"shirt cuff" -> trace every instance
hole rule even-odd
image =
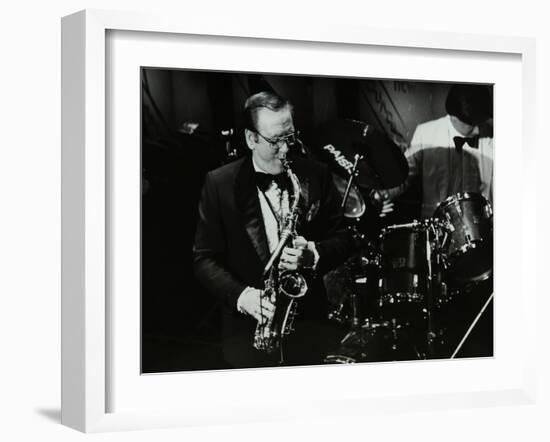
[[[314,256],[314,260],[312,265],[310,268],[315,271],[316,270],[319,259],[319,254],[313,241],[308,241],[308,245],[307,246],[310,251],[312,251],[312,252]]]
[[[253,289],[252,287],[248,286],[241,292],[237,300],[237,310],[241,313],[246,315],[248,313],[242,308],[243,296],[243,295]]]

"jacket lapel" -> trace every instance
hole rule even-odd
[[[259,201],[251,157],[244,160],[236,178],[235,187],[235,198],[238,208],[242,215],[243,223],[247,233],[262,263],[267,263],[270,257],[268,244]]]
[[[301,190],[300,193],[300,199],[298,204],[298,208],[299,212],[297,220],[297,227],[307,222],[307,216],[309,209],[310,202],[309,193],[310,186],[309,185],[309,178],[299,178]]]
[[[291,166],[294,173],[298,178],[300,185],[300,194],[298,206],[298,211],[299,211],[297,220],[298,228],[302,223],[306,222],[306,216],[308,212],[310,204],[310,180],[305,170],[304,170],[295,160]]]

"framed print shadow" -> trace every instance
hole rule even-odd
[[[532,403],[536,391],[534,361],[536,286],[528,273],[529,247],[534,247],[532,173],[534,86],[534,42],[529,39],[379,30],[337,26],[295,26],[289,21],[273,32],[247,19],[217,22],[210,17],[184,24],[172,17],[92,10],[62,18],[62,423],[85,432],[368,414],[373,412]]]

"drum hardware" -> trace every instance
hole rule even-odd
[[[337,363],[348,364],[368,360],[371,353],[378,353],[378,350],[373,350],[372,345],[378,346],[377,338],[384,329],[384,340],[389,340],[389,323],[372,324],[369,319],[362,320],[360,304],[359,287],[366,286],[368,279],[368,267],[378,268],[380,264],[380,259],[378,251],[374,249],[373,245],[365,240],[365,236],[358,231],[357,223],[347,226],[359,252],[347,262],[345,268],[346,280],[345,284],[350,290],[347,298],[342,300],[335,310],[329,314],[329,319],[335,320],[341,323],[347,322],[349,326],[349,331],[341,341],[339,350],[334,354],[327,355],[325,363]],[[347,202],[355,187],[353,183],[359,173],[358,166],[362,156],[356,153],[353,164],[347,169],[349,174],[342,200],[341,207],[343,217],[358,219],[364,214],[364,210],[355,211],[359,216],[350,216],[350,211],[346,209]],[[343,313],[347,301],[351,311],[349,316]],[[388,359],[386,354],[383,358]]]
[[[234,128],[229,128],[227,129],[223,129],[219,132],[224,143],[225,157],[225,162],[229,163],[233,161],[238,158],[237,152],[236,148],[232,147],[231,139],[234,134]]]
[[[456,355],[460,350],[467,339],[483,314],[494,297],[494,293],[492,293],[484,304],[481,309],[472,322],[469,327],[465,334],[452,354],[450,359],[454,359]]]
[[[348,322],[350,329],[345,338],[341,341],[339,350],[334,354],[327,356],[326,363],[350,363],[371,360],[391,360],[425,358],[425,351],[420,351],[413,338],[409,337],[411,325],[399,312],[401,310],[408,311],[410,306],[415,306],[422,321],[426,321],[425,294],[424,263],[419,269],[415,269],[416,262],[422,261],[425,251],[425,243],[414,240],[417,250],[413,257],[413,262],[409,264],[410,254],[386,254],[382,260],[380,251],[385,252],[384,247],[376,247],[375,253],[371,243],[367,249],[371,253],[365,254],[364,246],[365,238],[357,230],[356,224],[349,227],[361,253],[347,262],[347,285],[351,290],[348,295],[328,317],[341,323]],[[399,290],[394,287],[387,287],[384,277],[379,278],[378,306],[383,313],[377,318],[363,318],[360,306],[359,286],[367,287],[368,277],[364,268],[370,266],[375,267],[377,275],[382,270],[399,273],[401,284],[407,290]],[[349,174],[341,205],[342,215],[346,217],[346,205],[355,179],[358,175],[358,165],[362,157],[356,153],[353,164],[349,169]],[[381,236],[399,234],[404,229],[425,232],[427,227],[422,223],[416,221],[402,226],[389,226]],[[350,315],[343,314],[346,302],[350,303]],[[388,305],[396,308],[389,308],[388,314],[384,314]]]
[[[434,299],[434,287],[432,261],[432,244],[430,241],[430,237],[429,233],[432,232],[435,237],[434,240],[438,237],[438,233],[433,222],[428,222],[427,226],[426,243],[426,260],[428,272],[427,273],[427,279],[426,296],[427,296],[425,309],[427,322],[427,347],[429,356],[434,358],[435,354],[432,340],[429,338],[434,327],[433,320],[431,312],[433,311]]]
[[[333,292],[337,301],[328,318],[349,327],[347,335],[340,343],[340,348],[326,358],[326,362],[347,363],[381,360],[396,360],[438,357],[437,350],[445,345],[445,315],[452,314],[455,303],[469,286],[490,277],[492,270],[492,259],[485,263],[485,259],[492,251],[492,207],[479,195],[468,193],[454,195],[441,202],[430,219],[383,227],[376,239],[367,247],[360,231],[364,226],[359,223],[366,212],[362,191],[375,207],[383,199],[373,190],[393,187],[401,184],[407,175],[399,154],[393,155],[391,150],[377,149],[367,148],[366,144],[372,141],[370,130],[354,132],[358,122],[344,122],[328,125],[320,132],[317,147],[319,158],[329,164],[337,188],[342,197],[342,216],[356,240],[358,252],[337,274]],[[365,309],[367,301],[374,304]],[[393,183],[381,182],[380,178]]]
[[[325,363],[334,364],[352,364],[358,362],[357,358],[352,356],[353,355],[339,354],[330,354],[325,357],[324,361]]]
[[[374,323],[366,320],[364,325],[350,331],[342,340],[338,349],[325,357],[324,363],[351,364],[365,362],[389,361],[395,359],[394,353],[398,347],[395,343],[399,334],[398,330],[393,330],[391,322],[386,322]]]
[[[348,321],[348,317],[344,315],[345,302],[341,302],[337,307],[337,308],[332,311],[328,313],[328,319],[334,321],[338,323],[343,324]]]
[[[348,222],[357,220],[365,214],[366,208],[365,200],[356,186],[352,185],[350,187],[346,201],[342,204],[344,217],[348,220]],[[339,193],[342,195],[346,194],[348,184],[347,180],[335,174],[332,174],[333,181]]]
[[[350,269],[353,275],[352,288],[349,300],[351,307],[351,316],[350,320],[352,329],[357,327],[360,325],[359,300],[357,294],[356,286],[358,281],[356,276],[357,270],[357,261],[358,257],[357,257],[351,261]],[[349,171],[349,176],[341,205],[342,216],[346,216],[345,208],[352,189],[354,179],[358,176],[358,165],[363,156],[356,154],[354,158],[354,162],[352,167]],[[357,230],[355,225],[350,226],[352,236],[356,241],[359,244],[363,238]],[[360,216],[365,212],[362,209]]]
[[[354,162],[352,167],[349,171],[349,179],[347,180],[347,184],[344,192],[342,201],[341,205],[341,209],[345,217],[346,215],[345,210],[347,202],[351,192],[353,184],[354,179],[358,176],[358,166],[359,162],[363,157],[357,153],[354,157]],[[359,217],[363,215],[364,209],[359,214],[353,217]]]
[[[492,244],[492,207],[481,197],[474,194],[458,194],[442,202],[433,217],[420,222],[416,220],[405,224],[387,226],[381,230],[375,252],[368,256],[363,252],[350,263],[350,269],[357,269],[349,281],[353,288],[351,297],[355,306],[363,294],[357,284],[367,280],[358,269],[368,263],[380,271],[375,280],[376,299],[379,311],[377,316],[362,319],[361,312],[354,308],[349,318],[350,331],[342,341],[339,350],[326,357],[326,362],[337,363],[422,359],[440,357],[449,357],[452,349],[448,349],[446,315],[453,314],[452,308],[459,299],[471,291],[484,280],[475,275],[477,270],[492,272],[492,260],[484,261]],[[462,347],[489,303],[491,296],[468,329],[458,346],[452,353],[453,358]],[[457,285],[454,272],[471,270],[475,277],[465,279],[463,283]],[[476,267],[457,267],[457,257],[471,266],[471,261],[480,260]]]
[[[351,324],[352,328],[354,328],[358,327],[360,323],[359,314],[358,296],[357,295],[356,290],[352,290],[350,297],[350,302],[352,310],[351,320]]]
[[[441,273],[444,266],[445,258],[442,245],[453,230],[453,226],[442,218],[431,218],[421,222],[416,220],[404,224],[388,226],[380,232],[380,246],[383,258],[382,273],[379,283],[379,302],[382,318],[389,319],[413,330],[420,331],[415,338],[417,347],[419,345],[424,349],[416,352],[424,358],[432,358],[436,356],[435,344],[439,339],[434,315],[443,303],[449,302],[446,285],[441,278]]]
[[[444,219],[448,232],[441,244],[442,252],[444,259],[444,268],[447,283],[456,287],[460,287],[469,283],[483,281],[491,277],[493,264],[492,255],[492,218],[493,212],[490,203],[480,194],[468,192],[454,195],[448,198],[438,205],[434,213],[434,218]]]
[[[398,313],[392,305],[416,307],[424,302],[424,292],[427,282],[425,278],[427,267],[424,257],[426,251],[423,237],[428,235],[425,225],[416,221],[407,224],[393,225],[383,229],[380,234],[380,247],[383,258],[382,265],[382,272],[379,282],[379,303],[383,317],[387,314],[392,318]],[[386,307],[390,308],[389,312],[384,311]]]
[[[366,271],[364,271],[364,261],[361,255],[356,254],[341,266],[324,276],[324,281],[330,303],[334,306],[328,314],[327,318],[340,324],[354,325],[358,325],[360,316],[360,310],[358,293],[358,286],[364,285],[367,281]]]

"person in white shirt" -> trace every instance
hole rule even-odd
[[[492,129],[493,106],[489,85],[457,84],[450,87],[445,104],[446,116],[417,125],[409,147],[405,153],[409,166],[409,175],[402,185],[385,191],[385,201],[394,201],[418,180],[421,187],[420,215],[422,219],[435,217],[437,206],[448,198],[468,192],[482,195],[491,204],[493,199],[493,169],[494,147]],[[442,344],[439,352],[443,358],[451,355],[485,302],[493,291],[492,274],[483,273],[485,279],[474,282],[460,281],[460,295],[455,294],[450,298],[438,293],[446,306],[437,313],[441,327]],[[489,356],[493,354],[492,307],[487,310],[460,352],[460,357]],[[480,265],[484,271],[492,262],[492,238],[483,238],[490,245],[478,250],[482,255],[467,255],[473,271]],[[459,229],[457,239],[464,240]],[[449,281],[445,275],[443,279]]]
[[[404,185],[385,191],[386,199],[394,200],[412,185],[414,181],[420,179],[422,189],[421,218],[430,218],[439,204],[449,197],[460,193],[471,192],[480,194],[492,203],[493,189],[493,162],[494,152],[492,130],[492,100],[487,85],[457,84],[450,88],[445,105],[447,114],[440,118],[420,124],[416,128],[409,147],[405,153],[409,166],[409,173]]]

